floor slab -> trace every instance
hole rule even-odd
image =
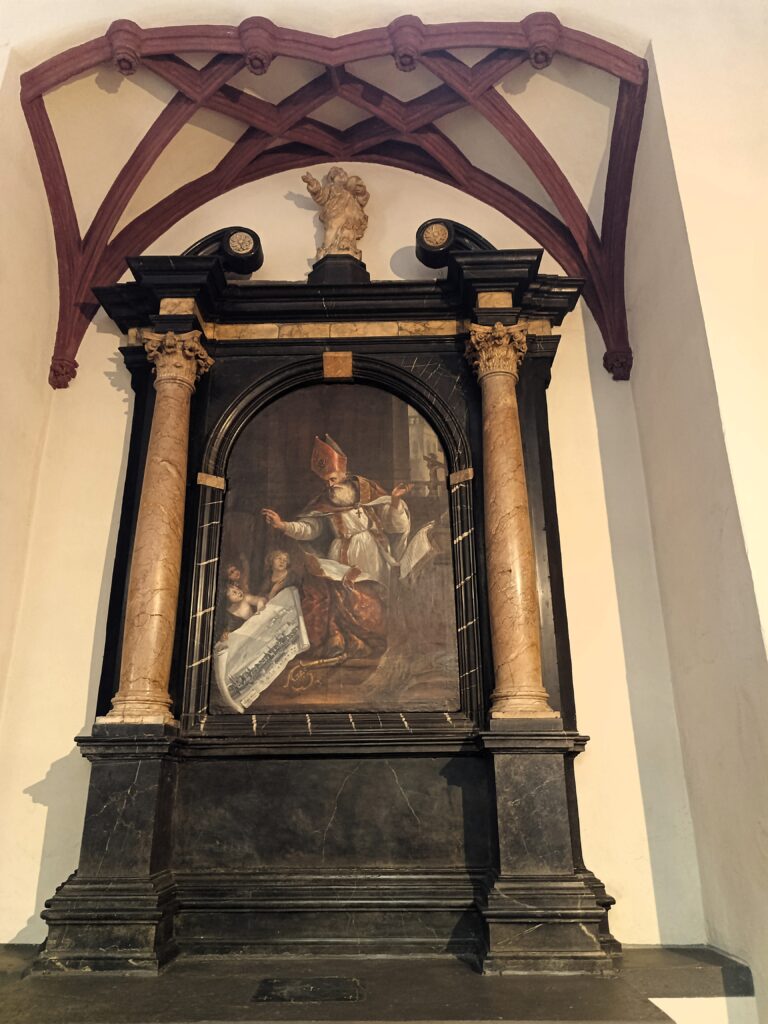
[[[452,958],[244,958],[178,959],[157,977],[86,974],[37,975],[27,973],[35,953],[34,947],[0,947],[0,1023],[5,1024],[224,1024],[228,1022],[385,1022],[495,1022],[641,1024],[671,1020],[647,998],[651,995],[722,995],[725,987],[740,987],[740,995],[751,982],[748,969],[710,950],[627,950],[624,971],[615,979],[584,976],[482,976],[472,965]]]
[[[30,949],[6,953],[0,977],[0,1019],[5,1024],[211,1024],[228,1022],[387,1021],[430,1021],[599,1022],[606,1024],[646,1024],[670,1019],[631,986],[621,980],[589,977],[482,976],[469,964],[449,958],[373,959],[272,958],[267,960],[232,957],[203,960],[178,960],[157,977],[116,976],[107,974],[23,975],[32,958]],[[303,979],[340,978],[339,992],[358,991],[358,999],[309,1001]],[[277,990],[299,993],[300,1001],[265,1001],[255,998],[277,980]]]

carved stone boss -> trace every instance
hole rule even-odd
[[[485,524],[489,608],[495,679],[491,711],[492,719],[553,718],[559,714],[551,708],[542,682],[540,629],[537,584],[516,392],[519,368],[527,350],[526,329],[523,325],[507,326],[497,322],[494,326],[471,325],[466,357],[477,373],[482,393]]]
[[[102,722],[109,723],[173,724],[169,680],[179,587],[187,469],[191,397],[198,379],[213,363],[200,341],[200,332],[157,334],[145,331],[141,333],[148,359],[154,364],[156,397],[132,555],[125,619],[119,689],[112,702],[112,709]]]

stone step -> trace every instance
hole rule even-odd
[[[181,956],[158,976],[65,972],[59,975],[40,975],[28,972],[36,950],[30,946],[5,947],[0,951],[0,1020],[5,1024],[227,1024],[233,1022],[378,1022],[470,1022],[514,1022],[518,1024],[640,1024],[677,1020],[662,1008],[695,997],[711,1007],[728,996],[751,1002],[751,977],[748,968],[711,950],[699,948],[671,949],[642,948],[626,950],[623,969],[618,977],[527,975],[483,976],[470,964],[448,957],[396,958],[251,958],[235,955],[204,959]]]

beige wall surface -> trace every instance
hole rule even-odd
[[[768,777],[765,769],[768,728],[768,669],[756,593],[760,582],[758,560],[749,560],[744,526],[752,510],[740,500],[736,472],[728,456],[743,427],[736,427],[729,446],[723,431],[726,386],[720,392],[714,339],[731,347],[730,360],[745,369],[736,339],[751,329],[747,318],[734,313],[725,338],[707,326],[693,247],[689,241],[671,151],[664,128],[665,107],[654,72],[649,93],[644,139],[639,154],[631,215],[627,277],[630,327],[638,359],[631,387],[634,394],[685,767],[696,837],[709,942],[749,961],[755,973],[759,1000],[765,1001],[768,990]],[[750,500],[757,500],[765,480],[758,475]],[[761,417],[763,410],[750,406],[740,419]],[[752,381],[744,386],[741,400],[749,406]],[[747,450],[756,439],[747,432],[741,442]]]
[[[633,202],[627,278],[631,334],[637,361],[632,384],[612,382],[600,367],[602,344],[589,313],[581,308],[567,321],[550,391],[551,424],[579,724],[593,741],[576,764],[586,861],[619,900],[611,919],[616,936],[627,942],[713,942],[745,957],[757,972],[768,960],[758,922],[768,917],[767,827],[755,828],[760,770],[760,729],[767,729],[764,625],[768,618],[768,569],[755,467],[760,466],[766,369],[749,299],[757,292],[755,185],[764,83],[759,80],[765,25],[756,2],[729,5],[727,25],[715,0],[595,3],[549,5],[569,26],[593,32],[653,59],[653,80]],[[52,394],[44,383],[56,314],[53,242],[43,191],[17,100],[18,73],[64,48],[103,32],[110,20],[127,14],[145,26],[198,22],[235,23],[254,12],[248,3],[133,2],[130,9],[100,0],[37,4],[34,20],[18,0],[3,9],[6,69],[1,94],[5,144],[6,250],[17,254],[2,279],[7,359],[1,410],[4,449],[0,668],[8,668],[0,693],[0,808],[5,875],[0,900],[0,941],[36,941],[45,934],[36,914],[76,861],[88,774],[71,738],[92,724],[132,398],[114,327],[100,315],[83,342],[78,378],[68,391]],[[509,85],[508,96],[548,142],[594,217],[599,213],[613,93],[610,79],[557,60],[546,73]],[[467,223],[502,248],[531,242],[497,213],[457,192],[402,171],[366,166],[361,169],[372,195],[363,254],[374,278],[426,276],[411,252],[415,228],[428,217],[441,214]],[[158,104],[139,79],[118,85],[122,116],[112,115],[112,85],[103,78],[69,85],[49,102],[66,163],[78,176],[75,198],[82,222]],[[151,248],[173,254],[222,224],[244,222],[260,232],[267,255],[261,279],[301,279],[314,249],[314,216],[297,171],[245,187],[193,213]],[[467,17],[460,0],[370,0],[365,5],[311,4],[306,0],[265,0],[258,12],[286,25],[333,34],[387,22],[405,12],[436,22]],[[232,127],[202,117],[181,134],[176,152],[146,182],[138,205],[192,175],[195,161],[214,160]],[[453,138],[493,172],[524,188],[536,189],[511,152],[461,118],[449,125]],[[521,18],[533,8],[506,0],[482,0],[472,16],[489,20]],[[735,275],[755,285],[743,294]],[[709,39],[718,22],[721,43]]]

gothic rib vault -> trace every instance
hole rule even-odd
[[[632,364],[624,297],[624,253],[633,168],[641,128],[647,81],[647,62],[613,44],[561,24],[554,14],[539,12],[517,22],[473,22],[426,26],[415,16],[401,16],[388,26],[333,38],[278,27],[264,17],[249,18],[238,26],[197,25],[145,30],[127,20],[115,21],[103,36],[63,52],[23,75],[21,97],[50,204],[58,260],[59,316],[49,381],[54,388],[66,387],[76,374],[78,347],[98,307],[91,288],[114,284],[124,271],[126,256],[139,254],[184,216],[231,189],[285,170],[341,159],[376,163],[414,171],[462,190],[502,212],[543,246],[571,277],[585,280],[584,295],[605,340],[604,366],[617,379],[628,379]],[[81,232],[65,167],[45,101],[46,94],[92,69],[111,62],[122,75],[132,75],[140,65],[176,90],[114,179],[87,230]],[[527,60],[537,72],[547,68],[558,54],[601,70],[618,81],[599,231],[560,165],[496,85]],[[122,217],[145,177],[177,134],[201,108],[235,119],[244,130],[213,169],[176,188],[117,230]],[[520,156],[546,194],[558,216],[526,194],[477,166],[438,124],[441,117],[471,108]],[[256,76],[266,75],[277,57],[318,63],[319,75],[273,104],[231,83],[246,68]],[[391,55],[398,74],[425,68],[440,84],[407,101],[351,72],[348,65]],[[342,100],[361,112],[364,118],[344,129],[329,125],[312,115],[332,100]],[[470,47],[489,51],[471,67],[456,55]],[[199,70],[180,54],[207,54],[207,63]]]

